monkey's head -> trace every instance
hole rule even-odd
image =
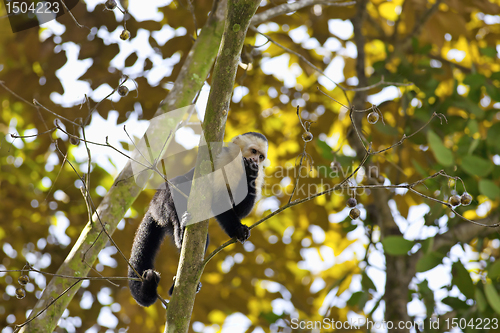
[[[236,137],[231,141],[240,147],[242,154],[242,156],[253,160],[261,166],[267,157],[268,145],[268,140],[263,134],[255,132],[247,132]]]

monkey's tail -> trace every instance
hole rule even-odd
[[[142,281],[129,280],[129,287],[132,295],[139,305],[147,307],[155,303],[157,296],[157,287],[160,280],[160,274],[154,270],[154,261],[163,240],[167,232],[166,227],[159,226],[148,211],[137,230],[134,240],[131,253],[130,263],[138,273],[143,277]],[[128,278],[139,278],[133,269],[129,265],[128,272]]]

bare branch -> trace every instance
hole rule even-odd
[[[62,3],[64,7],[69,14],[70,16],[78,27],[81,28],[86,28],[90,31],[91,29],[88,27],[79,23],[72,13],[66,5],[64,0],[61,0]]]
[[[367,91],[369,90],[377,87],[382,85],[405,86],[411,86],[415,85],[411,82],[407,83],[389,82],[385,82],[384,77],[385,76],[382,76],[380,81],[372,85],[364,87],[352,88],[350,88],[346,87],[345,89],[349,91]]]
[[[279,47],[292,54],[293,54],[306,63],[319,73],[323,75],[326,78],[333,83],[343,91],[345,97],[349,102],[349,99],[346,93],[346,89],[339,84],[328,77],[324,72],[324,71],[319,68],[310,62],[310,61],[300,54],[282,45],[267,35],[261,32],[256,28],[254,26],[250,26],[249,30],[250,29],[260,34],[265,37],[271,42]]]
[[[488,226],[493,225],[498,225],[498,213],[493,215],[486,217],[478,221],[481,225],[485,225],[481,228],[478,228],[478,226],[474,224],[468,223],[462,223],[450,229],[444,233],[439,235],[434,236],[434,249],[437,250],[442,247],[450,247],[457,243],[457,241],[464,243],[468,243],[476,237],[481,236],[485,236],[494,232],[498,232],[498,229],[492,228]]]
[[[32,318],[30,313],[30,318],[23,323],[19,325],[16,325],[15,328],[14,332],[18,332],[21,328],[28,324],[32,321],[38,317],[44,312],[53,304],[59,299],[63,296],[75,286],[82,281],[78,280],[71,285],[67,288],[64,291],[51,301],[42,309],[34,316]]]
[[[304,0],[291,3],[287,3],[283,4],[277,6],[255,15],[254,16],[251,21],[251,25],[255,26],[264,22],[268,21],[273,18],[277,16],[283,15],[288,13],[293,12],[306,7],[318,4],[318,5],[333,6],[348,6],[356,4],[356,1],[352,1],[344,2],[328,0]]]

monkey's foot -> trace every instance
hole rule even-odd
[[[237,232],[236,237],[239,242],[244,243],[250,236],[250,230],[248,226],[242,224],[237,230]]]
[[[132,295],[139,305],[147,307],[155,303],[157,296],[157,287],[160,280],[160,276],[158,272],[157,272],[152,269],[148,269],[142,273],[142,281],[129,280],[129,284]]]

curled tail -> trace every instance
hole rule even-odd
[[[154,261],[163,240],[167,232],[167,228],[160,225],[155,221],[149,212],[144,217],[137,230],[134,240],[131,254],[130,263],[139,274],[143,277],[143,281],[129,280],[129,287],[132,295],[139,305],[147,307],[155,303],[157,296],[157,287],[160,280],[160,274],[154,270]],[[137,278],[137,275],[131,267],[128,268],[128,277]]]

